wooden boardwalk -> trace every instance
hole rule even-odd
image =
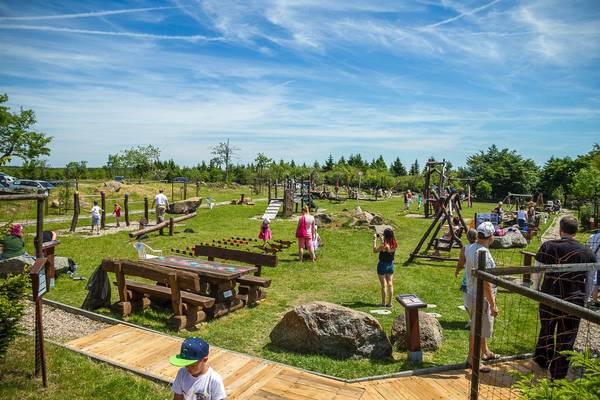
[[[468,370],[458,370],[427,375],[391,378],[365,382],[349,383],[324,377],[292,367],[237,353],[211,346],[209,363],[223,378],[229,399],[252,399],[277,400],[281,399],[304,400],[375,400],[396,399],[400,400],[435,399],[468,399],[470,382]],[[172,381],[178,369],[168,364],[168,357],[179,352],[182,339],[120,324],[67,343],[67,347],[97,359],[163,380]],[[516,394],[508,389],[512,382],[505,372],[508,368],[532,369],[530,361],[514,361],[495,365],[493,373],[483,374],[480,389],[481,399],[517,399]]]

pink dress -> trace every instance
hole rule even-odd
[[[266,241],[267,241],[272,239],[272,232],[271,232],[269,224],[263,224],[262,223],[261,228],[258,238],[263,240]]]

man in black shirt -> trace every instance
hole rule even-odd
[[[539,309],[541,327],[535,351],[534,360],[541,368],[549,369],[552,380],[566,378],[569,366],[568,359],[559,352],[573,349],[579,326],[580,318],[563,312],[541,303]],[[560,221],[560,239],[547,241],[541,246],[535,257],[536,261],[542,264],[559,264],[592,263],[596,262],[596,258],[589,248],[578,242],[574,238],[578,230],[578,222],[573,216],[565,216]],[[575,272],[546,273],[541,287],[542,292],[572,303],[583,306],[585,301],[586,283],[586,272]]]

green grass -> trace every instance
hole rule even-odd
[[[47,343],[45,347],[46,352],[48,380],[48,388],[43,387],[41,377],[33,378],[34,364],[34,339],[26,335],[18,338],[9,348],[6,358],[0,364],[0,398],[7,399],[37,399],[42,398],[50,400],[76,399],[163,400],[173,398],[168,386],[149,381],[127,372],[102,363],[96,363],[78,354]]]
[[[263,268],[263,275],[273,280],[267,298],[256,308],[239,310],[227,316],[207,323],[197,332],[214,345],[315,371],[347,378],[390,373],[408,369],[405,353],[395,352],[390,361],[339,360],[324,356],[295,354],[270,346],[269,333],[285,312],[298,304],[316,300],[328,301],[368,313],[379,300],[379,286],[376,272],[377,256],[371,252],[372,231],[364,228],[329,228],[324,224],[320,230],[324,245],[319,253],[317,263],[298,263],[294,247],[279,255],[280,263],[276,269]],[[400,198],[377,202],[360,202],[363,209],[380,213],[395,224],[399,247],[396,253],[395,293],[415,293],[429,303],[438,305],[432,311],[441,314],[440,321],[444,329],[444,342],[440,351],[425,354],[423,366],[433,366],[463,362],[467,354],[468,332],[463,329],[467,319],[466,313],[457,307],[462,304],[459,278],[454,277],[454,263],[419,260],[407,267],[402,266],[431,220],[404,217]],[[195,233],[183,233],[183,227],[177,227],[175,237],[153,235],[145,242],[154,248],[168,249],[231,236],[257,236],[260,222],[251,218],[263,214],[266,204],[260,203],[255,206],[221,206],[211,210],[201,209],[197,217],[186,222],[186,226],[194,229]],[[515,354],[532,351],[537,333],[537,308],[533,303],[519,296],[499,291],[498,298],[500,313],[490,348],[501,354]],[[62,238],[58,253],[72,258],[78,263],[82,275],[89,276],[104,257],[125,257],[134,259],[136,255],[126,232],[99,237],[69,236]],[[61,278],[47,297],[79,307],[86,295],[85,282]],[[170,312],[149,309],[143,314],[132,315],[129,321],[163,331]],[[274,238],[293,240],[296,222],[277,219],[271,223]],[[492,251],[499,266],[521,265],[519,249]],[[321,200],[318,204],[332,214],[357,205],[354,201],[337,204]],[[394,318],[403,312],[396,302],[392,315],[376,316],[388,335]],[[464,217],[472,217],[474,212],[490,212],[491,204],[475,204],[474,209],[463,209]],[[535,251],[540,243],[536,238],[528,248]],[[113,289],[113,302],[118,298]],[[110,315],[109,309],[100,311]]]

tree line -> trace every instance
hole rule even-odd
[[[215,182],[235,182],[239,184],[252,184],[269,180],[281,180],[291,177],[311,177],[316,183],[368,189],[388,189],[422,191],[424,183],[423,175],[426,165],[418,160],[405,164],[398,157],[388,165],[381,155],[369,161],[360,154],[352,154],[335,160],[331,154],[326,160],[316,161],[311,165],[290,160],[275,160],[260,152],[251,163],[234,163],[235,155],[240,151],[227,140],[212,147],[210,160],[201,160],[196,166],[180,166],[173,159],[160,160],[160,148],[150,145],[133,147],[108,156],[104,166],[97,168],[88,167],[86,161],[71,161],[63,168],[50,167],[44,157],[50,154],[49,144],[53,138],[31,129],[36,122],[33,110],[11,111],[5,104],[9,96],[0,95],[0,166],[17,176],[35,179],[112,179],[116,176],[124,176],[131,180],[171,180],[176,177],[184,177],[192,181]],[[548,199],[559,199],[565,203],[572,200],[581,203],[589,202],[600,194],[600,145],[595,143],[589,152],[575,157],[552,157],[542,166],[510,149],[493,146],[467,157],[465,166],[454,168],[449,162],[447,166],[448,177],[458,178],[472,178],[474,194],[481,200],[500,200],[509,193],[543,194]],[[13,157],[23,160],[21,167],[6,167]],[[454,181],[457,189],[464,185],[464,181]]]

